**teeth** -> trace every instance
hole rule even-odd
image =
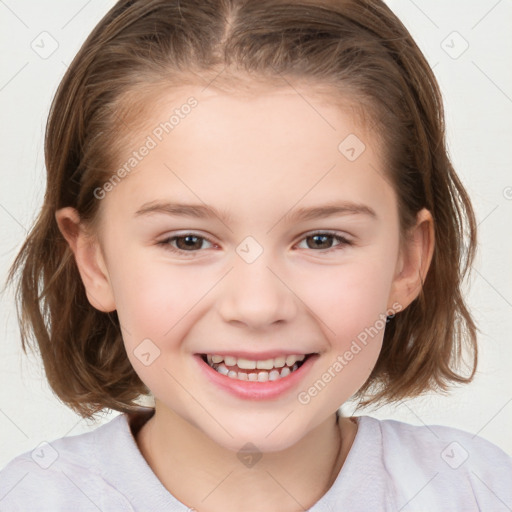
[[[278,368],[282,368],[286,363],[286,357],[282,356],[274,359],[274,367]]]
[[[275,369],[268,373],[268,380],[272,381],[277,380],[281,377],[279,371],[275,370]]]
[[[274,361],[273,359],[269,359],[267,360],[257,361],[256,363],[256,367],[259,369],[263,369],[268,370],[272,369],[274,366]]]
[[[228,375],[229,374],[229,370],[227,369],[225,365],[221,364],[217,367],[217,371],[222,374],[224,375]]]
[[[301,360],[300,357],[300,356],[290,355],[286,357],[286,365],[291,367],[292,365],[298,361],[304,360],[302,359],[304,358],[303,355]]]
[[[208,354],[207,357],[208,364],[211,366],[224,362],[226,367],[232,367],[236,366],[240,369],[249,370],[259,369],[257,370],[269,370],[282,368],[286,366],[292,368],[295,363],[303,361],[305,359],[305,355],[296,355],[280,356],[273,359],[261,360],[256,361],[243,358],[237,358],[230,356],[212,355]]]
[[[282,379],[299,368],[299,366],[296,362],[304,361],[305,356],[289,356],[286,358],[283,356],[273,359],[269,359],[262,361],[253,361],[246,359],[237,359],[231,356],[225,356],[207,355],[207,360],[211,367],[223,375],[227,375],[231,379],[255,382],[267,382]],[[251,370],[258,369],[263,371],[255,372],[238,372],[233,369],[236,365],[240,369]],[[288,364],[288,360],[293,362],[291,366],[285,366],[280,364],[284,361]]]
[[[224,362],[226,366],[234,366],[236,365],[237,359],[231,356],[225,356],[224,358]]]
[[[240,358],[237,361],[237,366],[241,369],[255,369],[256,367],[256,362],[257,361]],[[220,357],[222,356],[217,356]]]
[[[258,373],[258,381],[261,382],[265,382],[269,380],[269,373],[265,371],[263,371]]]

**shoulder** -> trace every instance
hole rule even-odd
[[[382,463],[392,483],[398,505],[402,507],[403,512],[422,510],[426,504],[436,510],[447,510],[503,511],[512,509],[512,458],[499,447],[479,436],[457,428],[438,425],[414,425],[394,420],[379,420],[366,416],[364,421],[371,424],[380,439]]]
[[[53,511],[69,509],[89,511],[105,510],[105,504],[112,510],[131,510],[125,498],[104,479],[96,457],[98,450],[105,449],[109,437],[125,428],[126,419],[121,414],[109,422],[89,432],[75,436],[64,437],[40,444],[32,450],[15,457],[0,472],[0,510],[4,512],[33,510],[44,511]]]

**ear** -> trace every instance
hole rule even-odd
[[[72,206],[56,210],[55,216],[59,229],[69,245],[74,255],[77,266],[85,288],[88,300],[93,307],[104,312],[109,312],[116,309],[113,292],[104,258],[97,238],[90,235],[80,221],[79,213]]]
[[[407,234],[406,239],[400,251],[390,294],[390,303],[392,304],[397,302],[401,305],[403,310],[418,297],[422,288],[422,285],[425,280],[432,258],[435,244],[434,231],[434,222],[431,214],[427,209],[423,209],[418,213],[416,225],[411,228]],[[388,304],[389,308],[393,307]]]

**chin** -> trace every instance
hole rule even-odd
[[[282,415],[278,418],[273,417],[271,421],[263,421],[258,424],[257,420],[240,421],[229,423],[227,420],[223,425],[229,434],[222,429],[215,428],[214,431],[202,429],[203,433],[214,442],[224,448],[238,453],[242,448],[249,444],[254,445],[258,451],[262,453],[283,451],[300,442],[303,437],[307,435],[309,431],[296,424],[293,425],[285,420],[286,415]]]
[[[301,440],[301,436],[293,437],[287,436],[283,438],[276,436],[272,439],[272,435],[266,438],[266,434],[257,433],[246,433],[238,435],[234,433],[232,438],[211,439],[215,442],[226,449],[237,453],[246,452],[266,453],[279,452],[288,449]]]

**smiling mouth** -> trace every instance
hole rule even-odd
[[[261,382],[274,381],[286,377],[297,370],[312,354],[293,355],[283,356],[265,360],[252,360],[230,356],[224,356],[212,354],[202,354],[201,356],[204,362],[219,373],[235,380]]]

